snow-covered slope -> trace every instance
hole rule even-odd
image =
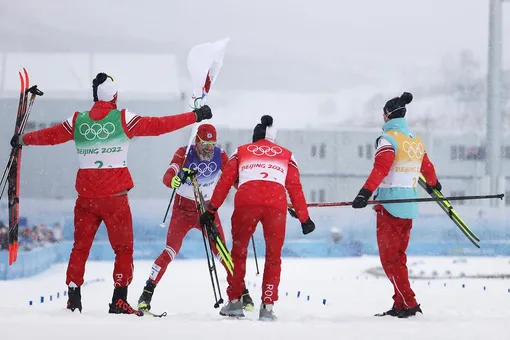
[[[171,264],[155,292],[152,305],[154,312],[168,311],[168,317],[160,319],[107,314],[112,288],[111,277],[112,263],[92,262],[87,265],[86,279],[91,282],[82,289],[83,314],[71,313],[65,309],[65,297],[56,298],[56,293],[64,291],[65,265],[58,265],[42,274],[30,279],[0,282],[0,326],[2,339],[32,340],[38,338],[85,340],[96,339],[221,339],[231,338],[254,339],[367,339],[390,340],[403,338],[469,340],[474,339],[508,340],[509,299],[508,282],[504,280],[452,280],[414,281],[413,286],[424,313],[413,319],[401,320],[388,317],[378,318],[372,314],[390,309],[392,292],[391,283],[384,278],[374,278],[364,273],[365,269],[378,265],[378,257],[365,257],[354,259],[322,260],[283,259],[280,298],[274,307],[279,320],[274,323],[264,323],[257,320],[260,295],[261,276],[255,276],[255,264],[249,259],[247,269],[247,284],[256,303],[256,311],[247,313],[246,320],[228,320],[218,315],[218,310],[213,308],[214,301],[205,260],[178,260]],[[453,258],[410,258],[409,262],[418,261],[428,269],[466,267],[473,272],[481,268],[510,272],[508,258],[496,260],[487,258],[465,263],[454,263]],[[135,262],[135,277],[127,297],[135,305],[149,272],[151,261]],[[224,290],[225,286],[224,273],[220,272],[220,284]],[[41,295],[46,298],[43,304],[39,303]],[[31,299],[35,305],[28,306]]]

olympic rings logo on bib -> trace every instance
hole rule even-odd
[[[190,163],[188,167],[192,170],[197,170],[199,174],[199,176],[208,177],[212,176],[216,171],[218,169],[218,165],[214,162],[211,162],[207,163],[200,163],[199,162],[198,167],[196,163]]]
[[[404,141],[403,144],[403,149],[411,159],[420,159],[423,157],[424,153],[424,148],[422,144],[413,142]]]
[[[279,146],[274,147],[264,146],[249,145],[247,148],[248,151],[252,153],[256,156],[260,156],[265,155],[271,157],[273,157],[282,153],[283,152],[282,148],[278,147]]]
[[[97,138],[97,139],[104,140],[108,138],[112,134],[115,132],[115,126],[112,122],[107,122],[102,125],[99,123],[93,123],[91,126],[87,123],[82,123],[79,127],[79,133],[84,136],[87,140],[91,141]]]

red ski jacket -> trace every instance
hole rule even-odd
[[[389,173],[395,158],[395,153],[393,147],[390,145],[383,145],[378,147],[375,156],[373,168],[363,187],[368,189],[373,193]],[[425,153],[422,160],[420,172],[423,174],[428,185],[434,186],[437,182],[437,178],[434,166],[428,157],[427,153]]]
[[[268,140],[263,139],[253,143],[247,144],[239,147],[230,158],[217,184],[209,205],[209,209],[218,209],[223,203],[231,187],[238,179],[238,189],[235,196],[234,207],[247,206],[269,206],[287,213],[287,191],[301,223],[310,218],[302,188],[298,166],[291,152],[283,147]]]
[[[172,178],[177,175],[177,174],[183,166],[185,154],[186,154],[186,148],[180,147],[175,153],[169,166],[163,177],[163,182],[166,187],[171,188]],[[192,211],[196,211],[196,205],[195,201],[188,198],[182,196],[176,193],[174,207],[178,207],[183,210]],[[223,171],[228,161],[228,156],[225,151],[222,150],[221,155],[221,171]]]
[[[75,187],[79,195],[88,198],[102,198],[116,195],[131,189],[134,185],[129,169],[125,168],[83,169],[78,169]],[[122,111],[122,125],[125,133],[130,139],[141,136],[156,136],[174,131],[196,122],[196,116],[194,112],[189,112],[172,116],[156,117],[142,117],[123,109]],[[23,136],[23,144],[40,146],[61,144],[69,141],[74,140],[74,125],[78,111],[74,115],[59,125],[28,133]],[[116,104],[109,102],[98,101],[92,107],[89,114],[91,119],[98,120],[105,118],[112,109],[116,109]]]

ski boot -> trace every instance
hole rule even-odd
[[[156,284],[148,280],[138,301],[138,309],[144,312],[145,311],[150,311],[151,307],[150,303],[153,295]]]
[[[252,311],[254,308],[254,303],[251,297],[247,288],[245,288],[243,292],[242,298],[243,308],[248,311]]]
[[[81,292],[80,287],[68,287],[68,297],[67,306],[66,308],[71,310],[73,313],[77,308],[81,314],[82,311],[81,294]]]
[[[127,301],[127,286],[123,287],[115,288],[114,291],[111,304],[109,304],[109,313],[114,314],[133,314],[139,316],[143,316],[144,314],[143,312],[136,310],[131,307]]]
[[[262,321],[273,321],[277,320],[277,318],[273,312],[273,305],[271,304],[266,304],[262,303],[260,308],[259,315],[259,320]]]
[[[230,301],[226,304],[226,305],[222,307],[219,313],[219,314],[223,316],[236,317],[243,317],[245,316],[243,312],[243,304],[241,300],[237,299]]]
[[[399,314],[396,316],[399,318],[408,318],[416,315],[418,312],[423,314],[419,304],[413,308],[401,310]]]
[[[386,316],[390,316],[397,317],[402,310],[396,309],[393,306],[391,309],[385,312],[379,313],[374,315],[374,316],[381,317]]]

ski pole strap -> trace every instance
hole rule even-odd
[[[436,202],[441,201],[469,200],[486,199],[503,199],[504,194],[495,194],[491,195],[486,195],[464,196],[442,197],[419,198],[407,199],[380,200],[371,200],[367,202],[367,205],[389,204],[408,203]],[[348,202],[335,202],[313,203],[308,203],[306,207],[328,207],[351,206],[354,202],[350,201]],[[290,204],[288,204],[289,209],[294,207]]]

